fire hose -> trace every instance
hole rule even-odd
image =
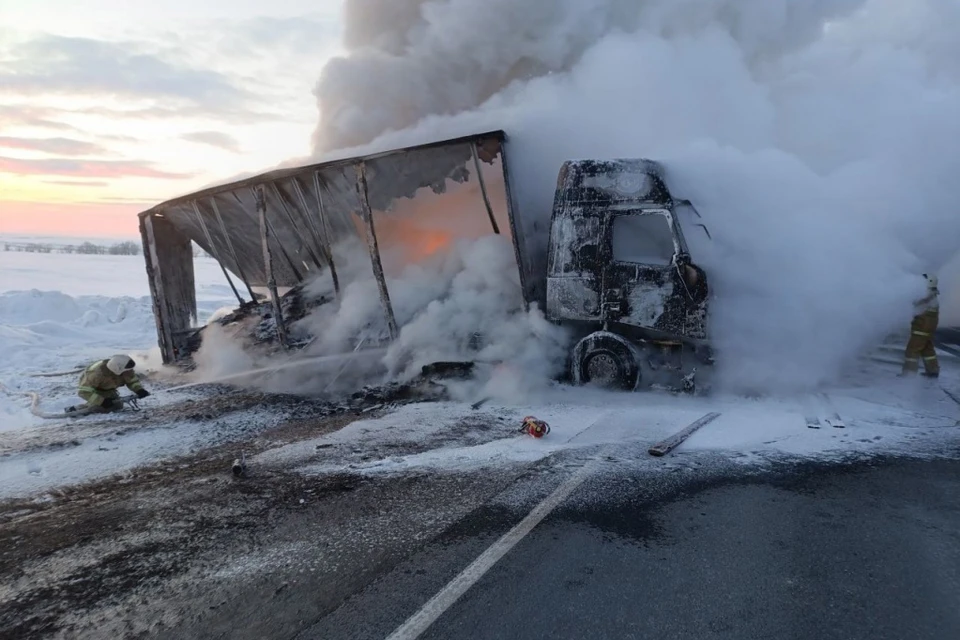
[[[63,376],[76,374],[84,372],[85,367],[81,367],[73,370],[48,373],[40,373],[28,374],[29,377],[38,378],[60,377]]]
[[[60,419],[70,417],[77,417],[91,413],[96,408],[82,405],[78,408],[72,408],[60,413],[48,413],[41,411],[39,407],[40,401],[40,394],[32,391],[27,391],[21,392],[11,390],[0,382],[0,390],[9,395],[17,395],[31,398],[30,412],[35,416],[44,419]],[[140,411],[139,400],[135,395],[129,395],[127,396],[122,396],[118,399],[121,404],[128,406],[135,411]]]

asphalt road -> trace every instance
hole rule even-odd
[[[568,497],[420,634],[403,637],[473,639],[640,638],[675,639],[947,639],[960,638],[960,460],[887,459],[841,465],[799,465],[744,475],[743,469],[711,470],[710,465],[676,466],[669,470],[609,463],[590,475]],[[539,495],[519,491],[488,503],[297,635],[298,639],[386,638],[577,469],[573,467],[529,481],[542,484]]]
[[[938,347],[954,354],[960,353],[960,328],[956,327],[941,327],[935,333],[935,342]]]
[[[936,332],[936,339],[943,342],[951,344],[960,345],[960,327],[940,327]]]

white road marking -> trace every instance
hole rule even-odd
[[[619,415],[620,412],[610,411],[606,411],[600,415],[597,419],[590,423],[585,427],[568,439],[564,444],[569,444],[574,440],[579,437],[592,428],[603,422],[607,422],[615,415]]]
[[[415,640],[491,568],[541,521],[579,486],[583,483],[599,462],[601,455],[582,467],[539,504],[521,521],[486,550],[430,600],[415,614],[409,618],[389,636],[386,640]]]

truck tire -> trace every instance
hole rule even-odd
[[[639,383],[640,371],[634,347],[622,337],[608,332],[597,332],[584,337],[574,348],[572,354],[572,376],[576,385],[593,384],[604,388],[633,391]]]

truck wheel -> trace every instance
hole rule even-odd
[[[634,390],[639,380],[639,368],[633,347],[623,338],[615,334],[603,332],[597,332],[582,339],[573,350],[572,363],[574,383],[581,385],[592,384],[605,388],[623,390]]]

